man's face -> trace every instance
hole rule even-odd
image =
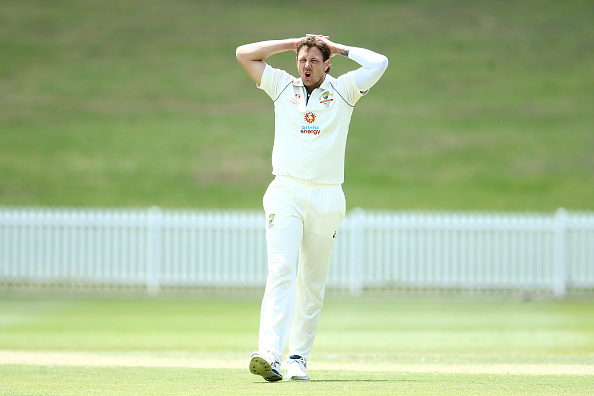
[[[316,47],[302,47],[297,56],[297,65],[299,74],[305,86],[312,89],[317,88],[324,81],[325,75],[325,71],[329,66],[330,60],[323,61],[323,57],[321,51]]]

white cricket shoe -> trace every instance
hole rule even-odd
[[[297,355],[291,355],[288,360],[285,369],[285,379],[290,380],[309,380],[310,378],[306,371],[307,367],[307,363],[305,359],[301,356]]]
[[[250,359],[249,368],[251,373],[262,376],[265,380],[270,382],[279,381],[283,379],[281,372],[280,364],[277,360],[272,353],[265,353],[255,352],[251,354]]]

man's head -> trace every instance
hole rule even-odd
[[[320,38],[313,36],[307,36],[297,45],[297,65],[299,73],[306,87],[317,87],[323,82],[326,73],[330,72],[330,51],[328,47]]]

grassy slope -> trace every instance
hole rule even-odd
[[[441,4],[429,1],[327,1],[313,6],[311,2],[170,1],[154,2],[104,0],[43,2],[38,0],[5,3],[0,18],[0,52],[5,60],[0,65],[0,205],[74,205],[259,208],[270,174],[273,118],[271,100],[257,90],[234,59],[235,46],[249,41],[299,36],[307,31],[329,33],[336,41],[373,49],[390,57],[390,67],[378,85],[357,105],[348,142],[345,193],[350,207],[376,208],[550,210],[560,206],[577,209],[593,209],[594,177],[592,96],[594,60],[591,49],[593,4],[585,0],[502,2],[459,0]],[[279,54],[270,60],[273,65],[294,70],[290,54]],[[333,58],[334,75],[354,67],[349,60]],[[308,17],[307,30],[299,15]]]

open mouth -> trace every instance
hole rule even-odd
[[[310,78],[311,77],[311,73],[309,72],[305,72],[304,74],[306,78]]]

